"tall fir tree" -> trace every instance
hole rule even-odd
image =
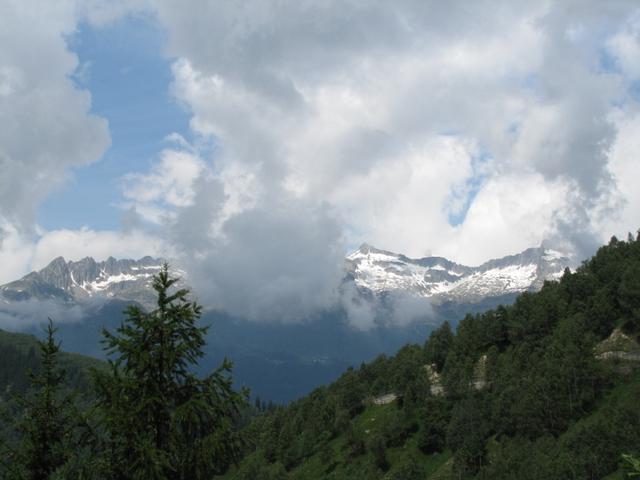
[[[98,405],[106,438],[98,468],[109,479],[210,479],[214,474],[223,472],[239,453],[239,437],[235,432],[233,421],[246,400],[246,395],[234,391],[230,374],[232,365],[227,360],[209,376],[199,379],[192,370],[202,356],[207,328],[196,324],[201,315],[201,307],[188,299],[189,290],[176,288],[177,279],[171,277],[167,265],[153,279],[153,287],[157,294],[157,308],[148,314],[135,305],[127,308],[127,318],[115,334],[104,330],[105,350],[111,359],[109,373],[96,373]]]
[[[37,373],[29,372],[31,388],[24,394],[17,395],[14,399],[14,413],[19,414],[12,427],[13,435],[17,440],[14,444],[5,443],[1,467],[3,479],[38,480],[47,480],[60,477],[67,463],[74,457],[76,450],[74,443],[81,416],[75,406],[75,392],[71,391],[65,383],[66,373],[59,365],[60,346],[56,342],[54,336],[56,331],[50,319],[46,331],[46,340],[39,341],[40,359],[40,367]]]

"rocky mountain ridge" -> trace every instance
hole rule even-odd
[[[5,303],[28,300],[55,300],[67,303],[80,302],[99,297],[114,298],[127,301],[135,301],[145,305],[153,305],[155,296],[151,287],[151,278],[162,268],[163,260],[147,256],[138,260],[109,258],[99,263],[90,257],[77,261],[67,261],[62,257],[57,258],[44,268],[36,272],[32,272],[21,279],[0,286],[0,299]]]
[[[459,264],[442,257],[429,257],[413,259],[404,255],[378,249],[364,243],[360,248],[347,257],[347,268],[350,276],[360,289],[380,295],[385,293],[399,291],[418,297],[425,297],[436,303],[449,301],[469,303],[474,303],[485,298],[540,289],[544,281],[559,279],[566,268],[572,264],[571,259],[560,252],[544,247],[530,248],[518,254],[488,261],[477,267],[471,267]]]
[[[416,297],[429,298],[433,303],[454,302],[469,304],[488,298],[531,290],[539,290],[544,280],[560,278],[571,260],[560,252],[541,247],[528,249],[519,254],[489,261],[477,267],[469,267],[441,257],[429,257],[416,259],[363,244],[360,248],[345,258],[345,281],[353,281],[361,293],[379,295],[398,291]],[[109,298],[140,303],[153,308],[155,296],[151,288],[151,277],[159,271],[163,263],[162,259],[147,256],[138,260],[109,258],[100,262],[88,257],[78,261],[66,261],[62,256],[55,259],[43,269],[30,273],[21,279],[0,286],[0,304],[28,300],[56,300],[65,303],[82,302],[96,298]],[[185,277],[185,272],[175,271],[181,277]]]

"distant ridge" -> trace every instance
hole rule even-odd
[[[121,300],[134,301],[150,307],[155,303],[151,287],[151,277],[159,271],[163,263],[162,259],[146,256],[138,260],[124,259],[120,260],[110,257],[106,261],[96,262],[91,256],[78,261],[67,261],[62,257],[57,258],[44,268],[37,272],[33,272],[18,280],[6,284],[0,287],[0,298],[6,303],[33,299],[38,300],[57,300],[67,303],[86,300],[96,297],[116,298]]]
[[[345,258],[345,282],[353,281],[360,293],[379,295],[396,292],[429,299],[434,303],[453,302],[466,304],[479,302],[485,299],[540,289],[545,280],[560,278],[566,267],[571,265],[570,258],[560,252],[543,247],[530,248],[518,254],[488,261],[476,268],[459,264],[442,257],[429,257],[413,259],[401,254],[379,249],[366,243]],[[75,261],[67,261],[61,257],[56,258],[46,267],[0,287],[0,305],[27,300],[55,300],[65,303],[83,302],[96,298],[109,298],[140,303],[149,309],[155,306],[155,297],[151,288],[151,277],[159,271],[165,260],[146,256],[138,260],[109,258],[99,262],[90,257]],[[175,271],[181,277],[185,278],[185,272]]]
[[[347,257],[347,267],[351,278],[360,289],[377,294],[400,291],[418,297],[428,298],[436,302],[452,301],[466,303],[473,303],[488,297],[495,297],[507,294],[539,290],[545,280],[560,279],[566,267],[572,264],[568,255],[545,247],[530,248],[518,254],[488,261],[477,267],[471,267],[459,264],[442,257],[429,257],[413,259],[401,254],[379,249],[365,243]]]

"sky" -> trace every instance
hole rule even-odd
[[[546,242],[583,260],[613,235],[623,236],[640,228],[640,191],[636,186],[640,163],[640,5],[634,0],[436,2],[425,0],[374,1],[192,0],[177,2],[166,0],[0,0],[0,257],[0,283],[13,280],[59,256],[69,259],[156,255],[171,258],[188,272],[202,299],[245,317],[299,317],[336,303],[345,254],[363,242],[415,257],[437,254],[471,266]]]

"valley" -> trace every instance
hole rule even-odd
[[[437,257],[414,259],[364,245],[345,259],[345,276],[341,288],[356,295],[348,299],[367,305],[371,312],[370,327],[363,330],[351,326],[348,309],[340,305],[292,323],[252,321],[231,316],[222,311],[206,309],[201,322],[209,327],[206,354],[197,367],[200,374],[210,371],[225,357],[234,360],[236,384],[251,388],[254,395],[266,401],[287,403],[336,378],[349,366],[356,366],[381,354],[391,355],[408,342],[423,342],[432,330],[445,321],[454,323],[468,312],[477,313],[498,305],[511,303],[519,292],[538,290],[545,279],[557,279],[570,263],[570,259],[541,248],[533,248],[519,254],[488,262],[474,269]],[[103,328],[113,330],[121,324],[124,309],[132,302],[150,310],[154,308],[154,293],[150,284],[152,275],[160,270],[163,260],[145,257],[138,260],[115,260],[97,261],[91,258],[73,261],[56,258],[46,268],[0,287],[0,329],[3,323],[13,330],[42,336],[42,325],[50,315],[56,323],[59,338],[65,350],[102,359],[105,355],[100,342]],[[429,302],[409,322],[393,322],[394,309],[406,298]],[[175,268],[182,285],[189,286],[188,273]]]

